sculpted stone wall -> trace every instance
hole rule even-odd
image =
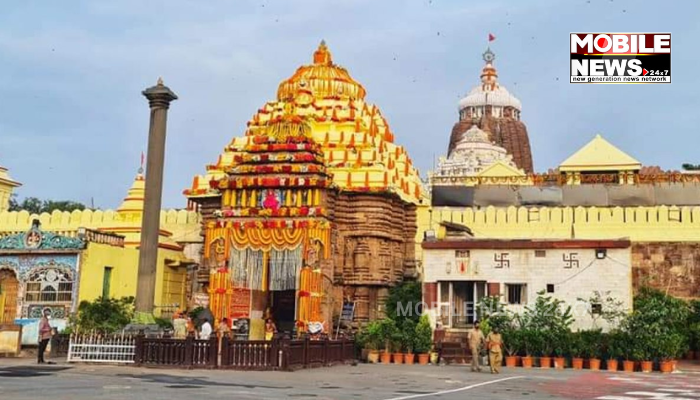
[[[700,298],[700,243],[656,242],[646,242],[642,243],[634,243],[632,247],[633,286],[635,290],[644,285],[667,291],[671,295],[682,298]]]
[[[334,200],[334,219],[335,225],[332,257],[334,262],[334,280],[345,287],[344,296],[357,302],[355,319],[358,323],[382,317],[384,301],[388,295],[388,288],[402,282],[415,268],[415,248],[413,244],[416,228],[416,217],[415,206],[404,203],[395,196],[371,194],[340,193]]]

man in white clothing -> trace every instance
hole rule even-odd
[[[205,320],[201,327],[199,339],[204,340],[209,340],[212,333],[212,327],[209,321]]]

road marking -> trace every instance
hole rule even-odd
[[[524,376],[513,376],[515,377],[510,377],[493,380],[471,385],[464,387],[455,389],[440,391],[432,393],[412,395],[387,399],[385,400],[406,400],[419,398],[424,397],[435,396],[452,393],[469,390],[475,388],[492,384],[511,380],[524,378]]]

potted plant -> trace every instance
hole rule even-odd
[[[402,338],[402,347],[405,352],[404,355],[404,363],[410,365],[414,364],[415,356],[413,352],[415,340],[415,331],[416,325],[411,319],[405,319],[402,325],[401,340]]]
[[[545,330],[540,332],[539,337],[540,337],[539,344],[539,354],[540,368],[546,369],[551,368],[552,360],[551,356],[553,349],[553,342],[554,334],[552,330]]]
[[[364,344],[363,348],[367,349],[367,361],[371,363],[375,363],[379,362],[379,351],[382,341],[382,327],[380,321],[373,321],[366,325],[365,327],[358,336],[360,342]]]
[[[429,361],[429,352],[432,346],[432,331],[427,314],[420,317],[418,324],[415,327],[413,350],[418,354],[418,361],[420,365],[426,365]]]
[[[594,329],[581,332],[583,356],[588,359],[589,369],[594,370],[600,370],[600,358],[602,354],[602,348],[601,348],[603,336],[601,329]]]
[[[396,334],[396,326],[394,321],[386,318],[379,322],[379,331],[380,335],[379,335],[383,342],[383,348],[380,356],[382,364],[387,364],[391,363],[391,359],[392,341]]]
[[[506,367],[516,367],[518,359],[517,354],[521,350],[522,344],[522,338],[521,331],[516,329],[511,328],[504,331],[503,334],[504,345],[506,353],[507,354],[505,359]]]
[[[565,358],[569,351],[568,332],[559,330],[552,335],[553,352],[555,357],[554,360],[554,365],[556,369],[564,369],[566,362],[566,358]]]
[[[535,349],[537,345],[535,342],[538,340],[536,331],[528,329],[521,330],[523,347],[525,355],[521,358],[523,368],[532,368],[533,362],[532,354],[533,356]]]
[[[584,344],[580,332],[572,332],[568,335],[569,343],[569,348],[572,360],[572,369],[583,369],[583,364]]]
[[[654,352],[653,348],[656,344],[654,342],[660,339],[657,335],[656,339],[646,332],[643,334],[637,334],[633,337],[638,344],[634,346],[635,350],[634,356],[635,360],[640,362],[641,370],[643,372],[651,372],[653,369],[652,353]]]
[[[606,335],[605,347],[606,367],[608,371],[618,371],[618,359],[622,357],[622,347],[626,344],[621,340],[622,336],[619,331],[613,331]]]
[[[623,372],[635,372],[635,361],[640,358],[638,349],[639,343],[632,341],[631,336],[628,332],[621,332],[619,337],[620,341],[620,350],[623,356]]]
[[[684,336],[676,332],[657,338],[658,347],[657,354],[660,361],[660,371],[663,373],[669,373],[673,372],[675,368],[674,361],[678,355],[680,355],[683,351],[684,343],[685,339]]]
[[[404,361],[403,344],[405,341],[404,337],[404,333],[399,327],[395,327],[390,337],[389,341],[390,351],[391,349],[394,364],[403,364]]]

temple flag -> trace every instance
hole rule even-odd
[[[494,35],[490,33],[488,35],[488,41],[491,42],[495,40],[496,39],[495,35]]]

